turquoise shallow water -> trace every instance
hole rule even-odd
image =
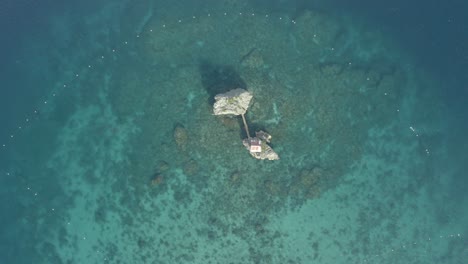
[[[158,1],[88,2],[37,7],[28,1],[4,4],[3,24],[11,37],[1,45],[5,60],[2,69],[0,179],[1,210],[0,263],[463,263],[468,256],[466,153],[468,149],[466,117],[468,93],[464,84],[463,34],[456,37],[444,30],[444,40],[431,38],[407,17],[410,7],[397,4],[365,9],[333,2],[306,4],[300,1],[288,5],[282,1],[222,1],[169,4]],[[254,160],[241,143],[246,135],[240,118],[213,116],[213,96],[238,87],[246,89],[254,95],[246,116],[251,131],[265,130],[272,135],[271,145],[281,158],[277,161]],[[394,14],[408,27],[402,31],[389,14]],[[464,32],[453,12],[454,33]],[[426,57],[443,45],[446,55]],[[424,27],[437,24],[424,19]],[[435,20],[446,17],[443,12]]]

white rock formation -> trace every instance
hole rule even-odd
[[[240,88],[238,88],[225,93],[216,95],[214,100],[216,100],[214,104],[213,109],[215,115],[241,115],[245,114],[252,98],[252,94],[245,90]]]

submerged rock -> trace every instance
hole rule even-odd
[[[155,174],[151,180],[151,186],[156,187],[154,186],[158,186],[162,184],[164,179],[162,175],[158,174],[156,174],[156,176]]]
[[[170,167],[169,163],[168,163],[165,161],[161,160],[159,161],[157,166],[159,171],[162,172],[164,172],[170,169]]]
[[[251,68],[257,68],[259,69],[265,66],[263,65],[265,64],[262,56],[260,52],[257,48],[253,48],[246,54],[241,58],[240,63],[243,66]]]
[[[188,133],[187,131],[182,125],[178,124],[174,129],[173,133],[173,137],[176,144],[179,149],[184,150],[185,150],[188,142]]]
[[[183,164],[183,169],[184,173],[189,176],[197,174],[198,170],[199,170],[199,166],[197,162],[194,160],[192,159]]]

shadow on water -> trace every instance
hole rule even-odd
[[[205,60],[202,60],[199,65],[199,69],[201,77],[202,86],[205,88],[209,95],[209,103],[211,106],[214,102],[214,96],[221,93],[224,93],[230,90],[238,88],[247,89],[247,85],[233,66],[227,65],[217,65]]]
[[[199,70],[201,75],[201,79],[202,85],[209,95],[208,104],[213,105],[215,101],[214,98],[217,94],[224,93],[237,88],[241,88],[247,90],[247,85],[238,72],[236,71],[234,66],[227,65],[223,65],[215,64],[205,60],[202,60],[199,66]],[[242,129],[239,132],[239,138],[243,139],[247,137],[247,135],[244,129],[244,125],[241,118],[237,116],[221,116],[218,118],[225,119],[235,119],[236,121]],[[249,127],[256,129],[253,131],[258,131],[259,126],[256,124],[249,123]]]

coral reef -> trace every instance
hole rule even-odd
[[[185,151],[187,147],[188,141],[188,134],[187,130],[182,126],[183,125],[177,124],[174,129],[173,132],[173,138],[176,145],[180,150]]]
[[[347,33],[346,28],[323,14],[306,11],[296,19],[297,24],[271,17],[247,15],[194,16],[189,22],[166,21],[163,28],[159,16],[153,16],[144,27],[142,36],[122,57],[128,64],[114,66],[108,94],[113,110],[120,119],[133,119],[139,136],[132,136],[125,150],[126,158],[114,163],[104,153],[102,159],[109,164],[109,175],[117,176],[105,183],[112,194],[119,193],[117,201],[106,199],[102,203],[109,208],[108,217],[116,217],[125,229],[111,238],[131,243],[137,247],[117,245],[105,240],[106,256],[139,256],[138,262],[175,262],[226,263],[217,253],[232,246],[230,260],[240,255],[238,263],[260,263],[275,259],[280,263],[302,262],[286,258],[281,250],[270,252],[266,249],[281,247],[282,235],[269,229],[268,223],[287,210],[299,208],[309,202],[314,203],[325,197],[324,193],[335,187],[353,164],[362,158],[369,129],[387,122],[392,118],[406,83],[405,75],[390,62],[382,58],[349,62],[348,51],[354,47],[341,41]],[[236,77],[233,83],[248,84],[248,91],[256,96],[246,113],[252,95],[243,109],[222,109],[222,113],[245,115],[264,154],[252,151],[250,140],[243,144],[239,118],[213,116],[210,90],[205,86],[216,85],[232,75]],[[277,159],[278,155],[269,146],[271,136],[262,130],[273,134],[282,160],[278,162],[260,162],[246,155],[244,145],[255,158]],[[199,61],[209,61],[217,74],[229,70],[229,74],[205,77]],[[106,221],[100,205],[94,218]],[[152,250],[150,241],[158,241],[158,248]],[[92,159],[85,159],[81,165],[94,164]],[[314,254],[320,251],[317,243],[313,243]],[[225,103],[233,103],[232,99],[224,98]],[[105,131],[108,126],[102,126],[98,129]],[[95,175],[88,168],[87,175]]]
[[[262,54],[261,53],[258,49],[254,48],[253,48],[242,57],[240,61],[241,65],[245,67],[256,69],[262,69],[265,65]]]
[[[162,175],[158,174],[154,176],[151,180],[151,186],[155,187],[161,185],[163,183],[164,179],[164,177]]]
[[[299,173],[294,179],[290,187],[292,193],[302,193],[305,199],[317,198],[320,194],[320,186],[321,182],[325,176],[324,171],[320,168],[316,167],[312,169],[302,169]]]
[[[190,160],[184,163],[183,166],[183,170],[185,174],[189,176],[194,175],[199,171],[199,166],[197,162],[195,160],[191,159]]]

